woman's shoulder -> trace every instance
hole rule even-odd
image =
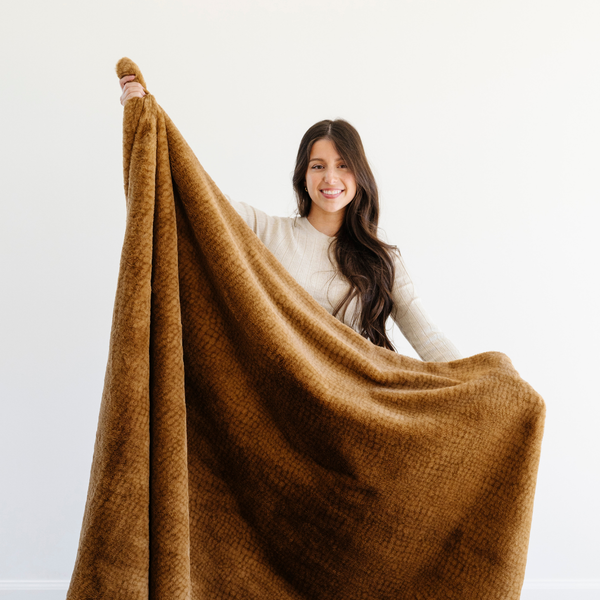
[[[263,210],[249,204],[245,202],[237,201],[227,198],[233,207],[257,236],[263,240],[274,237],[287,235],[295,224],[295,217],[283,217],[269,214]]]
[[[401,253],[400,248],[390,242],[387,234],[383,228],[378,227],[378,235],[379,239],[387,244],[391,244],[393,247],[390,251],[390,255],[394,261],[395,271],[394,286],[405,286],[412,283],[404,258]]]
[[[377,233],[378,239],[386,244],[393,246],[390,250],[390,254],[393,258],[396,266],[403,270],[406,270],[405,263],[400,251],[399,247],[391,242],[388,235],[386,231],[383,227],[379,226],[377,228]]]

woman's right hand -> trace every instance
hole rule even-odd
[[[136,76],[134,75],[126,75],[120,79],[120,85],[123,92],[120,99],[121,104],[124,106],[127,101],[132,98],[137,97],[143,98],[146,94],[143,87],[139,82],[133,81]]]

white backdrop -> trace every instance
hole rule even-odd
[[[104,374],[125,217],[122,181],[120,89],[113,65],[127,55],[141,67],[149,89],[172,118],[223,192],[273,214],[291,216],[294,206],[290,177],[300,137],[310,125],[324,118],[344,117],[359,129],[381,189],[383,227],[390,241],[398,245],[429,313],[465,356],[489,350],[504,351],[547,403],[547,417],[523,598],[600,599],[600,519],[598,351],[598,247],[600,132],[600,2],[594,0],[226,0],[104,0],[3,2],[0,24],[1,71],[0,356],[0,598],[63,598],[73,567],[84,508]],[[393,334],[401,352],[416,356],[396,329]]]

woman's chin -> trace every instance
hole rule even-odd
[[[324,212],[333,214],[338,212],[344,210],[348,204],[348,202],[342,201],[325,201],[321,200],[321,201],[315,204]]]

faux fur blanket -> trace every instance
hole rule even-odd
[[[519,599],[524,574],[545,411],[543,399],[518,374],[506,354],[488,352],[447,363],[424,362],[378,347],[329,314],[297,283],[244,222],[203,169],[178,130],[151,94],[128,101],[124,110],[124,167],[127,219],[113,318],[110,346],[86,506],[68,600],[198,600]],[[117,65],[118,77],[132,73],[146,87],[138,67],[125,57]]]

